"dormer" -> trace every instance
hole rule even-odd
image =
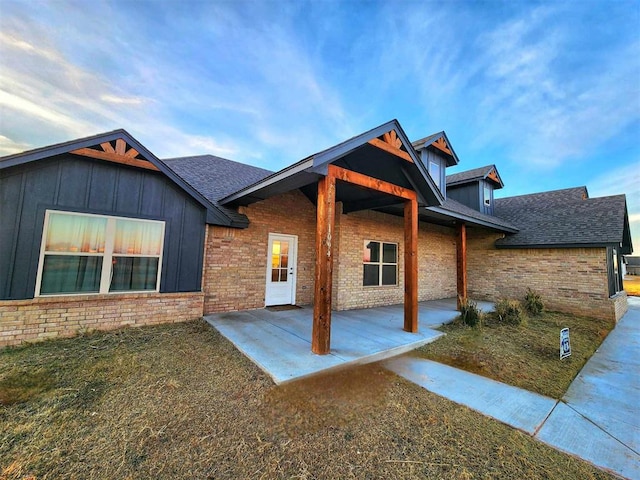
[[[446,168],[457,165],[459,161],[444,131],[442,131],[411,143],[418,153],[423,163],[427,168],[430,175],[446,199]]]
[[[494,190],[502,188],[504,185],[494,164],[446,176],[447,196],[467,206],[487,215],[494,215]]]

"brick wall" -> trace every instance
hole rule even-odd
[[[404,303],[404,218],[371,211],[363,211],[338,216],[336,223],[337,241],[334,268],[333,305],[336,310],[361,308]],[[419,292],[419,301],[456,296],[456,256],[455,233],[453,229],[424,223],[420,223],[418,244]],[[398,286],[363,286],[363,249],[365,240],[373,240],[398,244]]]
[[[496,300],[502,298],[523,298],[528,287],[541,295],[548,309],[602,318],[619,319],[626,308],[626,295],[622,298],[608,298],[606,248],[521,249],[496,249],[493,242],[502,235],[476,229],[467,229],[467,251],[468,295],[472,298],[479,299]]]
[[[247,229],[235,229],[212,226],[208,227],[203,285],[205,296],[204,313],[260,308],[264,307],[268,238],[269,233],[298,235],[298,257],[296,291],[296,304],[301,305],[312,304],[314,286],[316,213],[315,206],[300,191],[294,191],[253,204],[242,209],[251,222]],[[404,241],[403,218],[370,211],[342,214],[339,202],[336,207],[334,239],[333,308],[339,310],[403,303],[404,299],[404,274],[403,261]],[[456,297],[456,283],[455,231],[449,228],[420,223],[419,232],[419,300]],[[362,257],[364,239],[399,243],[399,282],[398,286],[362,287],[363,268]]]
[[[209,226],[206,244],[203,289],[205,294],[204,305],[204,313],[239,310],[265,307],[265,295],[268,239],[269,232],[298,236],[296,303],[300,305],[311,304],[313,296],[313,282],[315,263],[315,205],[299,191],[292,191],[245,207],[241,210],[251,220],[247,229],[237,229]]]
[[[21,343],[59,337],[68,337],[84,331],[115,329],[126,326],[138,326],[165,323],[172,323],[201,318],[203,309],[203,293],[157,293],[67,296],[63,297],[42,297],[26,300],[0,300],[0,346],[17,345]]]

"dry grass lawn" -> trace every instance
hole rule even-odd
[[[498,322],[495,314],[487,314],[482,326],[471,328],[458,321],[441,328],[447,335],[415,351],[415,355],[440,362],[557,399],[562,397],[572,381],[614,326],[613,322],[552,312],[545,312],[541,315],[528,318],[524,323],[518,326],[505,325]],[[572,355],[564,360],[559,360],[559,333],[564,326],[570,329]]]
[[[623,281],[624,288],[628,295],[635,296],[640,296],[640,276],[634,275],[636,276],[626,275]]]
[[[151,478],[155,479],[366,478],[415,478],[472,479],[495,478],[613,478],[580,460],[561,453],[516,430],[432,394],[374,364],[276,387],[268,378],[203,321],[189,323],[121,330],[0,351],[0,479],[126,479]]]

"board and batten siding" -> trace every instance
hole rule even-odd
[[[0,231],[0,299],[13,300],[34,298],[45,213],[46,209],[166,221],[160,292],[195,292],[201,289],[206,213],[204,208],[161,173],[89,159],[80,158],[67,154],[5,169],[0,172],[0,217],[2,224]]]

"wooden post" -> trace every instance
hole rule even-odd
[[[466,300],[467,296],[467,253],[466,230],[466,225],[463,223],[459,223],[457,230],[457,240],[456,244],[457,262],[457,295],[458,299],[457,304],[457,308],[460,309],[461,305],[461,301]]]
[[[330,343],[333,257],[333,239],[335,215],[335,177],[330,173],[318,182],[316,241],[316,257],[314,295],[314,312],[312,334],[312,352],[318,354],[327,354],[330,350]]]
[[[404,330],[415,334],[418,330],[418,256],[417,252],[418,234],[418,207],[417,200],[414,196],[414,198],[405,202],[404,211],[404,274],[405,278],[404,309]]]

